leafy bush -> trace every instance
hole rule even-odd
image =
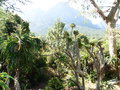
[[[102,90],[115,90],[117,89],[113,86],[115,85],[109,84],[109,83],[105,81],[106,82],[102,82],[101,87]]]
[[[76,86],[76,84],[70,79],[68,79],[67,82],[67,86],[70,87]]]
[[[48,80],[50,76],[51,75],[47,73],[49,73],[47,70],[46,65],[47,65],[45,61],[46,61],[46,58],[44,57],[37,58],[36,56],[36,58],[33,62],[31,66],[32,67],[27,67],[23,69],[25,70],[21,71],[20,81],[21,85],[21,87],[25,87],[27,84],[27,88],[35,88],[32,86],[35,86],[39,84],[40,82],[44,82],[48,81]]]
[[[48,81],[48,84],[45,88],[45,90],[64,90],[63,83],[64,82],[57,77],[54,77],[52,78]]]

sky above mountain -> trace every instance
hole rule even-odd
[[[20,13],[21,16],[25,15],[24,12],[29,12],[29,10],[39,9],[44,11],[45,12],[49,11],[49,10],[55,6],[57,4],[63,2],[67,2],[68,4],[68,0],[30,0],[30,3],[28,3],[25,5],[24,5],[17,3],[17,7],[21,9],[23,12],[23,14]],[[99,24],[99,26],[102,21],[102,19],[100,18],[92,18],[92,20],[90,19],[91,20],[93,24]],[[76,8],[74,4],[70,5],[72,4],[69,3],[70,6],[75,9],[79,11],[78,7],[77,9],[78,6],[76,5]]]
[[[22,10],[22,13],[18,13],[22,18],[30,23],[30,28],[32,32],[39,34],[45,34],[47,31],[54,23],[59,17],[60,19],[60,20],[66,24],[66,28],[68,28],[71,23],[75,23],[77,26],[90,28],[97,29],[104,29],[105,25],[101,20],[98,20],[98,21],[94,23],[92,19],[92,21],[85,17],[81,16],[81,15],[80,11],[74,8],[72,8],[66,0],[32,0],[31,2],[26,5],[22,5],[20,4],[16,5]]]
[[[17,3],[17,7],[21,9],[23,13],[18,13],[23,19],[28,21],[30,23],[30,27],[33,32],[35,32],[35,33],[40,31],[40,28],[42,33],[43,31],[44,30],[49,28],[47,27],[49,27],[54,23],[57,18],[59,18],[68,25],[68,24],[73,23],[77,24],[79,26],[91,28],[96,29],[101,29],[105,28],[105,24],[102,20],[101,18],[93,18],[85,17],[81,16],[81,13],[79,9],[77,9],[77,4],[75,8],[74,4],[72,5],[66,1],[69,1],[67,0],[31,0],[31,2],[26,4],[27,5],[24,5]]]
[[[75,1],[73,0],[29,0],[31,2],[26,4],[27,5],[23,5],[19,3],[18,2],[16,6],[22,10],[24,12],[22,13],[29,11],[29,10],[33,10],[34,8],[38,8],[44,11],[46,11],[53,7],[57,4],[63,2],[67,2],[68,4],[68,1],[69,1],[69,5],[73,8],[80,11],[80,9],[83,9],[81,7],[82,1],[85,5],[86,2],[84,2],[85,0],[78,0],[80,2],[76,2],[79,4],[74,3],[70,3],[70,1]],[[98,4],[101,3],[104,7],[106,5],[107,6],[111,6],[112,5],[114,0],[97,0]],[[92,17],[88,18],[90,17],[87,18],[91,20],[93,24],[101,24],[99,23],[103,22],[101,18],[90,18]],[[13,3],[14,2],[17,0],[12,0]],[[88,3],[89,1],[90,0],[86,0],[87,2]],[[11,0],[8,0],[10,1],[11,1]]]

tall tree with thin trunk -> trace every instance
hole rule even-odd
[[[115,36],[115,32],[116,22],[118,21],[120,8],[120,0],[71,0],[69,1],[74,1],[77,6],[79,3],[79,7],[82,7],[81,11],[82,9],[85,13],[86,10],[86,12],[91,9],[93,11],[91,15],[94,16],[96,11],[97,15],[101,17],[106,24],[106,28],[108,33],[108,37],[109,51],[110,57],[114,57],[115,56],[116,58],[117,54],[116,41]],[[109,4],[107,3],[112,2]]]

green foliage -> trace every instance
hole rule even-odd
[[[21,72],[20,81],[22,87],[25,87],[26,85],[26,88],[33,88],[35,86],[39,85],[39,83],[46,83],[49,79],[51,76],[51,75],[47,70],[46,57],[36,57],[36,58],[32,63],[31,67],[27,67],[27,68],[22,70]]]
[[[111,84],[110,84],[107,82],[102,82],[101,89],[104,90],[116,90],[115,86]]]
[[[64,31],[64,28],[65,24],[59,20],[57,20],[53,26],[51,26],[53,27],[49,29],[51,30],[49,30],[47,38],[50,46],[52,48],[56,51],[58,51],[64,47],[63,39],[63,35],[62,35]]]
[[[70,79],[67,79],[67,87],[72,87],[77,85],[72,81],[71,77]]]
[[[70,26],[72,29],[76,27],[77,26],[73,23],[71,23]]]
[[[20,76],[19,79],[22,89],[32,88],[40,83],[40,82],[45,83],[48,81],[48,85],[45,88],[45,90],[62,90],[64,89],[64,85],[70,87],[74,86],[78,86],[78,84],[81,84],[82,80],[80,79],[84,73],[83,77],[88,80],[94,83],[95,83],[97,79],[97,75],[96,70],[95,61],[100,59],[102,57],[98,55],[100,54],[100,53],[99,46],[105,47],[103,48],[103,58],[105,61],[105,66],[107,62],[110,66],[110,67],[115,68],[115,67],[117,60],[116,58],[110,59],[112,60],[109,59],[108,48],[106,47],[107,43],[106,44],[106,39],[100,40],[102,39],[90,38],[89,38],[85,35],[81,34],[82,30],[81,28],[77,28],[76,26],[73,22],[70,26],[73,30],[76,27],[76,30],[71,31],[71,32],[64,30],[65,24],[59,20],[58,19],[55,23],[49,30],[47,38],[42,39],[30,33],[29,27],[29,23],[23,20],[17,15],[11,15],[11,13],[5,13],[2,12],[0,16],[3,20],[1,20],[0,25],[1,29],[0,34],[0,63],[2,64],[2,68],[5,67],[5,69],[1,69],[1,71],[5,70],[9,71],[10,75],[14,76],[16,73],[16,69],[19,69]],[[6,80],[7,81],[9,77],[12,78],[5,73],[0,74],[0,84],[4,89],[8,88],[6,84]],[[104,80],[107,80],[115,77],[106,67],[104,71],[105,75]],[[101,85],[101,89],[106,90],[112,88],[107,82],[103,82]],[[95,59],[93,60],[91,55],[92,53]],[[86,50],[91,50],[89,55],[88,51]],[[76,80],[76,76],[78,76],[78,81]],[[76,81],[81,83],[75,83]]]
[[[21,81],[20,79],[21,86],[26,86],[27,82],[31,80],[30,84],[31,82],[32,84],[32,80],[37,83],[38,80],[40,80],[39,77],[41,75],[43,69],[42,69],[40,73],[40,67],[45,67],[46,64],[45,61],[42,61],[46,59],[40,56],[39,57],[42,48],[41,41],[40,39],[30,33],[29,27],[29,23],[28,23],[20,18],[18,15],[11,15],[11,12],[10,15],[5,17],[4,22],[2,22],[2,26],[3,25],[1,34],[0,39],[0,45],[1,43],[0,52],[0,57],[1,55],[0,63],[2,62],[7,68],[8,71],[9,69],[11,76],[15,75],[16,68],[20,70],[20,74],[23,74],[20,77]],[[35,71],[36,75],[35,73],[36,80],[34,80],[31,78],[33,74],[31,70]],[[30,74],[31,74],[30,78],[25,78],[25,77]],[[45,76],[46,75],[45,72],[43,76]],[[38,62],[39,58],[41,60]],[[6,15],[9,13],[5,13]],[[37,76],[38,74],[39,76]],[[34,64],[36,65],[33,65]],[[33,67],[30,67],[31,66]],[[41,78],[42,76],[40,77]]]
[[[16,14],[16,15],[13,16],[14,20],[15,23],[19,25],[21,25],[22,32],[23,34],[28,33],[30,32],[29,25],[29,23],[21,19],[21,17]]]
[[[30,31],[29,27],[29,23],[20,18],[18,15],[11,15],[13,14],[9,12],[5,12],[1,10],[0,9],[0,13],[3,15],[0,16],[1,20],[0,25],[1,23],[0,27],[1,25],[1,33],[5,33],[9,35],[9,36],[13,33],[17,33],[21,32],[21,34],[29,33]],[[5,16],[7,17],[4,17]]]
[[[84,46],[87,46],[89,44],[89,40],[88,40],[87,36],[83,35],[80,35],[81,44]]]
[[[94,38],[99,39],[104,37],[105,35],[105,31],[103,30],[98,30],[85,27],[81,27],[80,26],[76,27],[76,29],[77,30],[81,33],[88,37],[89,38]]]
[[[11,33],[15,33],[16,29],[16,26],[18,26],[14,23],[8,20],[5,22],[5,31],[3,31],[9,34],[7,35],[11,35]]]
[[[64,90],[63,84],[62,79],[61,81],[58,77],[55,77],[51,78],[48,82],[48,84],[46,88],[44,89],[47,90]]]
[[[64,31],[64,38],[65,38],[69,37],[69,33],[66,31]]]
[[[29,33],[30,31],[29,27],[29,23],[24,21],[23,23],[22,21],[22,32],[25,33]]]
[[[79,33],[79,31],[75,30],[74,29],[73,33],[76,37]]]
[[[47,58],[48,64],[49,67],[54,70],[55,73],[54,74],[59,77],[62,78],[66,76],[67,71],[66,66],[67,68],[66,64],[68,61],[66,55],[62,54],[64,53],[57,52],[54,57],[52,56],[51,56]],[[63,68],[64,68],[64,69],[63,70]]]
[[[90,74],[87,75],[87,79],[93,83],[95,83],[97,77],[96,76],[96,72],[95,71],[91,71]]]
[[[51,56],[49,57],[48,58],[48,66],[54,69],[58,68],[57,67],[57,65],[55,61],[56,61],[56,57]]]
[[[5,72],[1,72],[3,73],[0,73],[0,87],[2,87],[2,90],[6,90],[6,89],[10,90],[10,89],[7,85],[6,83],[8,80],[10,78],[14,80],[14,79]]]
[[[6,42],[6,46],[4,51],[3,52],[3,53],[6,57],[6,59],[8,63],[8,65],[10,65],[14,66],[13,68],[17,67],[15,66],[23,65],[22,68],[25,64],[25,67],[29,60],[29,64],[33,58],[33,54],[37,49],[37,44],[38,44],[35,40],[34,42],[34,38],[32,38],[28,35],[24,35],[20,37],[16,36],[16,37],[13,36],[9,37],[9,38]],[[20,61],[18,65],[18,63],[19,59]],[[39,44],[40,46],[40,43]]]

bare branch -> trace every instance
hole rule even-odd
[[[106,17],[103,12],[98,6],[94,0],[90,0],[90,1],[92,4],[97,10],[97,11],[104,21],[105,19],[106,21]]]
[[[110,8],[109,8],[106,10],[102,12],[106,13],[110,11]]]

